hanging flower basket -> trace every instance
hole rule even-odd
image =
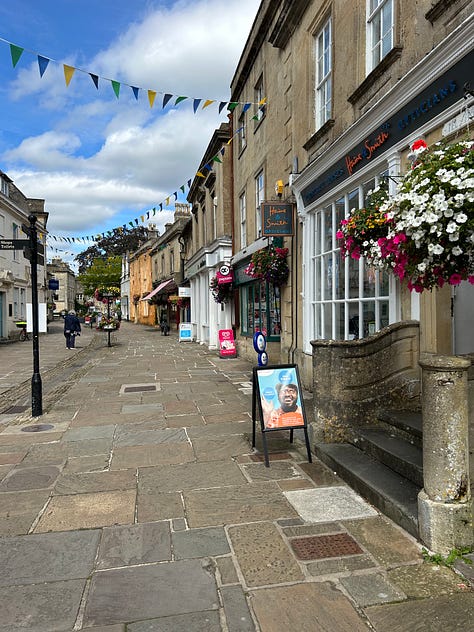
[[[107,302],[108,298],[104,298],[104,296],[116,298],[120,296],[121,292],[119,287],[115,286],[107,286],[104,285],[97,287],[94,293],[94,298],[99,301]]]
[[[402,280],[406,280],[410,290],[421,292],[427,289],[439,288],[446,284],[457,285],[466,280],[474,285],[474,141],[459,141],[453,144],[439,143],[430,148],[420,139],[412,144],[410,157],[414,160],[411,170],[403,177],[397,194],[386,199],[379,207],[381,234],[365,241],[361,240],[360,234],[349,233],[356,220],[352,213],[339,232],[338,237],[344,240],[342,247],[344,254],[364,256],[374,266],[391,271]]]
[[[219,283],[216,275],[211,280],[209,288],[216,303],[226,303],[230,302],[233,296],[233,282],[225,283]]]
[[[105,331],[118,330],[120,327],[120,322],[117,318],[111,317],[107,317],[103,316],[100,321],[97,325],[96,329]]]
[[[287,281],[289,274],[289,269],[287,261],[288,249],[269,246],[268,248],[262,249],[254,253],[249,264],[245,270],[246,274],[256,279],[261,279],[276,286],[281,286]]]

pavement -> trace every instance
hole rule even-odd
[[[265,467],[259,427],[255,451],[251,446],[252,364],[240,358],[223,358],[194,342],[179,342],[175,331],[165,338],[155,328],[124,322],[107,345],[107,334],[83,327],[77,350],[66,350],[61,323],[55,321],[40,339],[40,372],[42,383],[43,415],[31,416],[32,343],[28,341],[0,346],[0,631],[65,632],[84,630],[99,632],[357,632],[468,631],[474,622],[474,591],[469,579],[452,569],[425,561],[420,543],[373,508],[316,458],[309,464],[304,444],[297,440],[290,444],[288,431],[268,433],[270,468]]]

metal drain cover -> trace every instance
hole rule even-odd
[[[334,557],[338,557],[363,553],[357,542],[346,533],[339,533],[339,534],[308,537],[296,538],[291,540],[291,545],[298,559],[307,560],[320,559]]]
[[[54,426],[50,424],[34,424],[36,425],[27,426],[23,428],[21,428],[21,431],[26,432],[39,432],[49,430],[54,428]]]

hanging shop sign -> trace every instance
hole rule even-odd
[[[217,283],[220,284],[231,283],[233,280],[233,272],[229,265],[224,264],[216,271]]]
[[[302,200],[306,207],[371,161],[415,131],[419,126],[425,124],[436,117],[444,110],[456,103],[463,96],[462,87],[465,82],[465,78],[471,74],[474,63],[474,51],[472,51],[407,103],[383,123],[364,138],[346,154],[318,177],[302,191]]]
[[[178,287],[178,294],[180,298],[190,298],[191,296],[191,288],[187,286],[182,286]]]
[[[291,204],[268,201],[261,204],[262,226],[262,236],[290,236],[294,234],[293,221],[293,205]]]

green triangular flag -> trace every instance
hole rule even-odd
[[[232,102],[228,104],[228,109],[229,111],[233,111],[239,104],[238,102]]]
[[[15,67],[19,60],[24,50],[24,49],[13,44],[10,44],[10,48],[13,66],[14,67]]]
[[[117,98],[119,98],[120,86],[121,85],[119,82],[112,80],[111,79],[111,83],[115,94]]]

